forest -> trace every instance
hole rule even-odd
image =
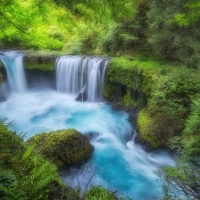
[[[162,187],[163,200],[182,199],[200,199],[200,165],[199,161],[200,149],[200,43],[200,0],[83,0],[0,0],[0,50],[30,50],[33,54],[46,52],[56,54],[84,55],[99,56],[105,58],[111,58],[107,71],[105,83],[104,97],[122,107],[129,113],[136,109],[138,114],[133,123],[140,134],[138,141],[154,148],[166,147],[171,149],[176,157],[176,166],[163,167],[154,173],[163,181]],[[94,187],[84,193],[78,189],[63,185],[58,172],[57,166],[34,151],[34,144],[24,144],[22,137],[9,129],[9,124],[5,123],[5,119],[1,119],[0,126],[0,198],[5,200],[18,199],[100,199],[105,200],[118,199],[114,192],[110,192],[100,186]],[[126,89],[119,91],[119,86]],[[2,78],[0,73],[0,83]],[[43,179],[39,178],[44,175]]]

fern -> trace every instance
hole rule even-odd
[[[56,166],[51,163],[47,160],[45,160],[39,156],[31,156],[33,157],[29,157],[29,161],[30,161],[34,164],[33,168],[28,175],[21,178],[20,181],[20,189],[23,189],[29,197],[29,199],[33,199],[37,198],[40,199],[45,199],[45,196],[48,196],[48,186],[51,182],[55,181],[60,182],[60,178],[57,172],[57,170]],[[23,158],[24,158],[28,159],[28,155],[30,156],[31,152],[33,149],[32,145],[30,148],[29,147],[23,156]]]
[[[9,171],[4,169],[0,169],[0,199],[3,200],[19,200],[17,199],[23,200],[27,199],[24,192],[22,190],[18,190],[17,185],[18,184],[17,181],[16,176]]]
[[[18,188],[16,187],[12,188],[8,188],[0,185],[0,199],[3,200],[27,200],[27,198],[25,194],[22,190],[18,190]]]
[[[10,172],[8,170],[0,169],[0,186],[6,187],[9,188],[13,187],[15,180],[16,182],[16,177]]]
[[[35,144],[28,146],[28,148],[24,154],[23,155],[22,160],[26,160],[31,154],[32,153],[34,148],[35,148]]]

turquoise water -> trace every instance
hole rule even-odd
[[[160,199],[161,195],[161,190],[157,181],[158,177],[153,173],[161,166],[170,165],[174,165],[174,161],[167,151],[162,150],[158,150],[147,154],[142,148],[134,143],[134,129],[128,121],[128,115],[124,112],[113,111],[110,105],[105,103],[97,103],[81,102],[75,101],[75,96],[70,96],[47,88],[45,89],[34,89],[25,93],[11,93],[6,102],[0,102],[0,117],[5,118],[9,121],[15,120],[11,128],[19,133],[21,132],[26,133],[25,140],[37,133],[46,132],[59,129],[74,128],[85,134],[92,133],[95,135],[91,141],[95,148],[94,152],[88,161],[78,168],[73,168],[69,170],[67,174],[63,177],[63,181],[68,183],[73,186],[79,186],[84,190],[92,185],[102,185],[112,191],[117,191],[118,196],[126,197],[127,196],[135,200]]]

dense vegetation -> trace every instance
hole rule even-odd
[[[166,183],[163,187],[165,199],[179,198],[174,190],[181,191],[190,199],[200,199],[199,166],[200,144],[200,86],[199,82],[200,56],[200,0],[151,0],[147,1],[143,0],[86,0],[27,0],[0,0],[0,48],[7,49],[61,50],[67,53],[78,54],[89,54],[114,56],[119,57],[112,60],[108,69],[105,92],[105,96],[112,101],[122,102],[127,109],[137,108],[139,112],[138,119],[138,129],[141,134],[141,139],[150,142],[153,147],[166,146],[176,150],[180,156],[177,166],[162,169],[157,173]],[[23,169],[19,172],[8,171],[8,175],[12,177],[11,188],[19,187],[21,183],[21,173],[32,173],[33,168]],[[22,158],[26,150],[20,150],[20,154],[13,156],[22,156],[15,162],[21,162],[24,167],[26,160]],[[37,167],[41,167],[47,162],[43,159]],[[1,146],[4,154],[6,146]],[[54,179],[59,182],[56,173]],[[19,191],[16,195],[25,195]],[[11,156],[6,154],[8,161]]]
[[[199,160],[200,150],[199,129],[200,123],[199,100],[200,85],[199,80],[199,74],[196,69],[189,69],[184,66],[177,67],[174,63],[155,60],[151,58],[145,58],[140,56],[131,61],[123,57],[115,58],[110,61],[110,65],[107,70],[106,80],[104,94],[109,100],[117,102],[116,109],[127,109],[130,114],[139,111],[136,125],[139,133],[137,140],[142,143],[149,144],[154,148],[163,147],[169,147],[175,151],[179,156],[176,168],[170,167],[161,169],[157,174],[167,183],[163,187],[166,199],[177,199],[177,193],[181,191],[190,199],[199,197]],[[171,192],[175,192],[175,196],[173,196]],[[134,124],[135,118],[132,119]]]
[[[35,147],[35,144],[28,145],[24,143],[22,137],[8,129],[8,125],[5,126],[2,119],[0,125],[0,199],[5,200],[41,200],[82,200],[86,200],[99,198],[110,200],[115,200],[117,199],[114,193],[110,193],[102,187],[93,187],[89,190],[81,192],[80,188],[71,188],[67,185],[64,185],[62,182],[56,165],[51,162],[52,161],[46,159],[39,154],[34,151]]]
[[[30,0],[26,1],[22,0],[1,0],[0,8],[0,22],[1,26],[0,39],[2,48],[25,48],[59,50],[63,50],[70,53],[84,53],[117,55],[124,54],[124,52],[132,51],[141,53],[145,55],[157,56],[159,58],[175,61],[180,61],[190,67],[197,68],[199,64],[200,54],[199,33],[200,17],[200,4],[198,0],[179,0],[175,2],[168,0],[159,1],[155,0],[146,1],[144,0],[130,0],[116,1],[112,0],[94,1],[90,0],[86,1],[76,0],[71,1],[57,0],[34,1]]]

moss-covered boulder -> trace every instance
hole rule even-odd
[[[30,145],[35,144],[35,151],[38,153],[51,160],[60,168],[67,166],[72,165],[83,160],[88,157],[92,153],[93,149],[93,147],[90,143],[87,137],[81,134],[81,133],[74,129],[65,129],[67,130],[63,130],[53,131],[48,133],[44,133],[38,134],[30,138],[25,144]]]

